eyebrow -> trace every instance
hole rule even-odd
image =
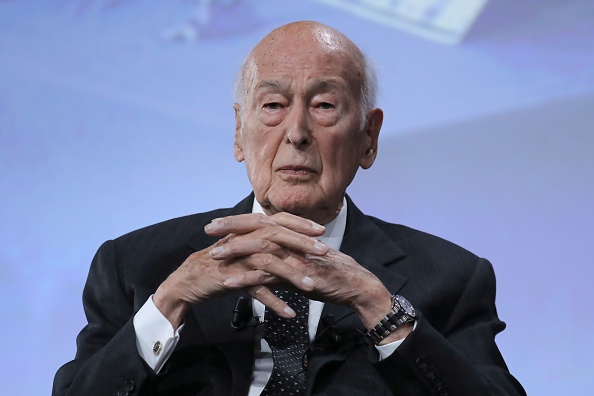
[[[256,92],[261,91],[280,91],[286,89],[287,85],[282,83],[278,81],[261,81],[254,87],[254,91]]]
[[[328,90],[335,89],[340,90],[344,89],[346,90],[350,89],[349,85],[341,80],[335,79],[320,79],[313,84],[312,88],[315,90]]]
[[[339,90],[345,89],[346,90],[350,89],[349,85],[341,80],[332,78],[330,79],[316,79],[307,90],[311,91],[315,91],[336,89]],[[266,80],[258,83],[254,88],[254,92],[279,91],[284,91],[289,89],[289,85],[275,80]]]

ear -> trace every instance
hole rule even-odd
[[[233,106],[235,113],[235,118],[236,124],[234,138],[234,156],[237,162],[242,162],[244,159],[242,136],[241,129],[242,131],[241,110],[241,106],[236,103]]]
[[[377,155],[379,135],[383,121],[383,111],[379,108],[375,108],[368,111],[366,118],[367,119],[364,132],[364,151],[362,154],[360,164],[361,168],[366,169],[370,168],[373,164]]]

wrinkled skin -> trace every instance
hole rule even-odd
[[[310,298],[349,306],[356,311],[367,328],[373,327],[391,309],[390,293],[378,279],[349,256],[329,248],[315,240],[325,232],[321,225],[332,221],[340,211],[346,189],[360,167],[366,169],[372,166],[377,153],[378,137],[383,118],[382,110],[374,108],[361,115],[361,81],[363,70],[362,55],[356,46],[340,33],[326,26],[311,22],[299,22],[284,26],[272,32],[257,45],[248,59],[244,73],[244,101],[235,105],[236,125],[234,153],[236,160],[244,162],[256,198],[267,215],[249,214],[217,219],[204,228],[208,235],[224,237],[212,246],[193,254],[160,286],[154,296],[155,304],[175,327],[179,325],[187,308],[240,287],[281,316],[292,317],[295,312],[272,293],[268,286],[278,284],[299,289]],[[409,325],[383,341],[390,342],[404,337],[410,330]]]

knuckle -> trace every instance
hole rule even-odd
[[[268,267],[272,265],[274,261],[272,255],[264,254],[266,255],[261,255],[259,258],[262,265],[262,267]]]
[[[262,270],[257,270],[261,282],[266,283],[272,282],[274,280],[274,276],[267,272]]]
[[[269,217],[263,214],[258,214],[256,218],[257,220],[257,222],[256,223],[259,228],[264,228],[269,226],[275,223]]]
[[[264,224],[269,222],[268,216],[265,215],[261,213],[260,213],[256,215],[259,222]]]
[[[275,237],[278,233],[278,227],[277,225],[273,225],[262,229],[258,230],[258,235],[264,240],[274,240]]]
[[[267,241],[269,240],[262,239],[258,241],[257,246],[258,250],[261,251],[268,251],[271,246],[271,242]]]
[[[255,286],[252,288],[251,289],[252,295],[256,297],[261,297],[265,295],[265,290],[267,289],[263,286],[259,285],[260,286]]]
[[[270,227],[268,231],[268,233],[270,236],[271,237],[275,237],[281,233],[283,229],[285,228],[279,225],[275,225],[271,227]]]

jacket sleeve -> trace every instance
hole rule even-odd
[[[52,395],[56,396],[77,395],[103,395],[125,396],[138,394],[143,384],[152,374],[152,370],[144,363],[137,350],[135,333],[132,321],[134,310],[133,296],[126,293],[121,284],[116,263],[116,253],[113,241],[108,241],[101,246],[93,260],[83,294],[83,304],[88,323],[77,337],[77,351],[75,359],[61,367],[55,376]]]
[[[430,322],[428,318],[420,314],[416,328],[390,357],[378,363],[377,368],[388,384],[394,394],[419,395],[459,395],[463,396],[488,395],[526,395],[525,391],[516,379],[509,373],[506,365],[495,343],[495,335],[504,329],[505,324],[498,319],[495,304],[495,277],[491,264],[483,259],[478,258],[455,303],[449,306],[444,305],[442,300],[434,302],[447,311],[447,321],[437,329]]]

